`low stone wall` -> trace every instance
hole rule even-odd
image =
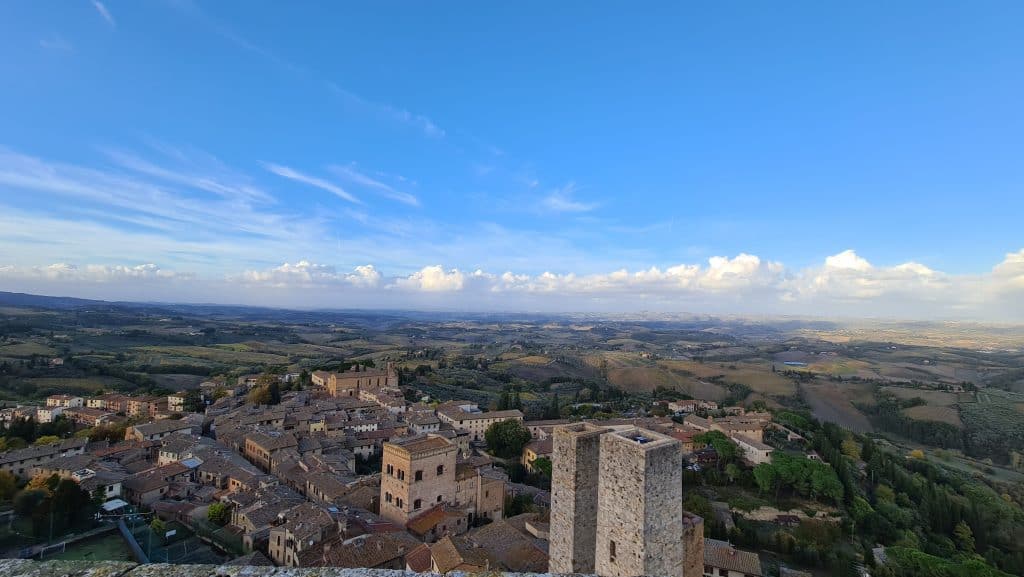
[[[23,577],[272,577],[413,577],[420,574],[404,571],[368,569],[317,568],[292,568],[253,566],[211,565],[138,564],[125,562],[81,561],[36,561],[24,559],[0,559],[0,575]],[[539,577],[538,574],[524,574],[491,572],[476,574],[485,577]]]

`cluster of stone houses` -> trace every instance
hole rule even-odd
[[[59,416],[63,416],[81,427],[93,427],[113,423],[120,423],[130,419],[138,420],[151,419],[167,419],[186,413],[186,392],[178,392],[165,396],[131,395],[112,393],[88,397],[64,394],[57,394],[47,397],[43,406],[29,405],[0,409],[0,423],[20,418],[32,419],[40,423],[51,423]]]
[[[311,390],[286,392],[277,406],[252,406],[238,393],[207,404],[204,414],[181,415],[186,400],[183,392],[161,398],[106,395],[86,399],[67,395],[48,397],[46,408],[74,416],[93,427],[109,417],[133,417],[122,441],[91,443],[79,438],[0,454],[0,468],[25,479],[42,474],[72,478],[107,502],[124,501],[189,526],[204,522],[211,504],[222,503],[230,509],[229,531],[238,536],[246,549],[280,566],[328,566],[384,568],[434,572],[507,570],[521,572],[547,572],[550,542],[554,539],[545,513],[503,518],[505,497],[518,489],[482,449],[487,427],[507,419],[524,420],[521,411],[485,411],[473,402],[455,400],[433,405],[405,401],[393,364],[380,369],[355,368],[339,373],[314,372]],[[704,419],[690,414],[680,424],[668,418],[602,420],[588,425],[623,435],[640,427],[666,442],[675,456],[692,456],[706,449],[693,440],[706,430],[721,430],[741,446],[747,459],[756,463],[767,419],[756,413]],[[523,451],[522,462],[531,471],[539,458],[555,459],[557,432],[569,421],[526,421],[534,440]],[[750,559],[710,541],[703,548],[706,559]],[[711,408],[696,403],[679,409]],[[245,378],[237,387],[244,390],[252,379]],[[759,575],[759,570],[743,570],[744,574]],[[549,504],[550,495],[534,502]],[[729,564],[709,564],[714,570]]]

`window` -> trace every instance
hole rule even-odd
[[[489,491],[485,491],[485,498],[488,497],[489,497]]]
[[[708,576],[712,576],[714,571],[712,567],[708,565],[704,565],[704,574]]]
[[[393,499],[393,497],[391,493],[389,492],[387,492],[385,496],[385,500],[387,503],[391,503]]]
[[[394,474],[394,468],[392,464],[388,464],[386,468],[386,471],[389,476],[393,476]]]
[[[609,558],[610,562],[614,563],[616,556],[616,545],[615,541],[609,541]]]
[[[396,506],[400,508],[404,507],[403,506],[403,500],[400,498],[396,498]]]
[[[438,465],[436,469],[436,472],[438,476],[440,476],[444,474],[444,465]]]
[[[417,470],[414,475],[414,480],[417,481],[422,481],[423,479],[423,471],[421,470]]]
[[[397,473],[397,478],[400,480],[404,480],[405,478],[405,474],[404,470],[399,469]]]
[[[437,501],[439,504],[442,500],[442,495],[438,495],[437,497]]]
[[[414,510],[418,510],[422,508],[422,502],[420,499],[416,499],[414,502],[413,506]]]
[[[728,577],[728,572],[726,569],[720,568],[718,569],[719,573],[719,576],[722,577]]]

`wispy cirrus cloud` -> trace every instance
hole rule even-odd
[[[92,4],[95,9],[104,20],[112,27],[116,27],[116,22],[113,16],[109,10],[104,3],[99,0],[92,0]]]
[[[39,40],[39,46],[44,49],[59,52],[71,52],[75,49],[73,45],[63,37],[57,34],[53,35]]]
[[[283,178],[308,185],[331,193],[347,201],[358,204],[362,204],[360,200],[339,186],[321,178],[305,174],[286,166],[272,163],[266,163],[265,168],[270,172]]]
[[[357,170],[354,165],[332,165],[329,169],[334,173],[357,185],[363,186],[371,189],[385,197],[413,206],[419,206],[420,202],[418,198],[412,194],[398,190],[392,186]]]
[[[186,186],[206,191],[227,199],[236,199],[256,201],[267,203],[276,201],[271,194],[257,186],[247,177],[229,169],[213,155],[186,152],[179,149],[162,145],[158,148],[166,155],[175,159],[180,166],[173,168],[162,166],[125,151],[114,149],[104,149],[105,154],[114,162],[125,169],[170,183]]]
[[[288,71],[322,83],[328,92],[343,99],[348,103],[380,115],[391,120],[414,128],[429,138],[438,139],[446,137],[446,131],[428,116],[395,105],[368,99],[324,76],[320,73],[308,67],[289,60],[249,39],[237,31],[213,19],[194,3],[188,0],[174,3],[177,8],[197,19],[218,35],[245,50],[259,56]]]
[[[580,213],[592,211],[599,206],[597,203],[590,203],[577,200],[573,198],[574,194],[579,190],[577,186],[574,182],[570,182],[565,185],[553,190],[541,200],[540,206],[545,212],[558,213]]]

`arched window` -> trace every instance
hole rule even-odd
[[[413,506],[414,510],[418,510],[422,508],[422,502],[420,499],[416,499],[414,502]]]
[[[444,474],[444,465],[438,465],[436,469],[436,473],[439,477],[440,476]]]

